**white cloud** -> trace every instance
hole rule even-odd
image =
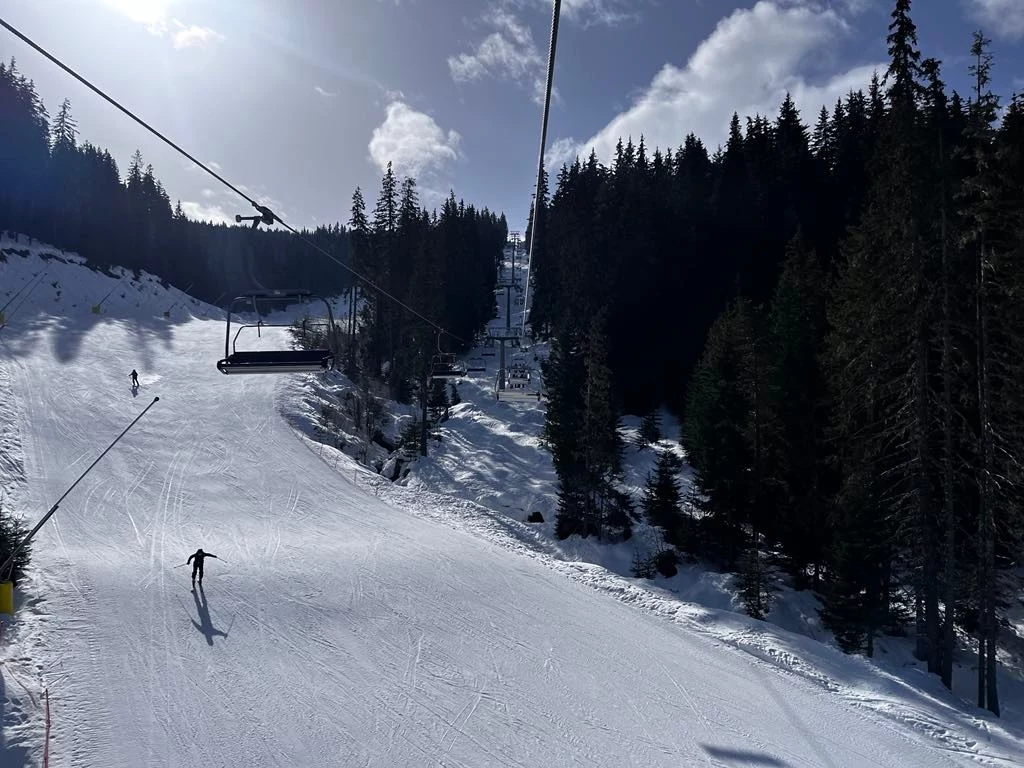
[[[864,12],[878,5],[879,0],[840,0],[847,11],[853,14],[856,14]]]
[[[967,11],[971,18],[979,23],[986,26],[986,33],[1003,38],[1014,40],[1024,38],[1024,0],[966,0]]]
[[[456,82],[472,82],[488,76],[512,81],[522,86],[530,87],[535,101],[542,97],[546,67],[546,59],[542,58],[534,42],[529,28],[507,9],[498,7],[485,14],[484,23],[497,29],[484,38],[473,53],[462,53],[447,60],[452,78]]]
[[[219,43],[226,39],[223,35],[210,28],[196,25],[186,25],[174,18],[176,29],[173,34],[173,44],[176,49],[180,49],[194,47],[198,48],[205,47]]]
[[[328,98],[337,96],[338,92],[329,91],[318,85],[314,87],[314,91],[318,94]]]
[[[823,104],[830,107],[849,90],[867,86],[873,70],[884,71],[884,64],[867,64],[827,78],[823,82],[811,83],[800,73],[800,67],[812,57],[819,63],[833,42],[850,31],[841,13],[818,4],[786,3],[761,0],[752,8],[739,10],[721,20],[710,36],[701,43],[684,68],[666,63],[634,104],[587,141],[577,142],[563,139],[554,143],[548,154],[548,162],[570,161],[575,155],[586,156],[593,146],[602,161],[610,161],[618,138],[632,137],[635,143],[643,134],[647,146],[666,149],[678,146],[688,132],[693,132],[712,148],[724,141],[732,113],[774,115],[786,92],[790,92],[807,122],[812,122]]]
[[[101,0],[107,7],[135,22],[141,24],[154,36],[163,37],[169,32],[173,45],[176,49],[203,47],[218,43],[225,39],[224,35],[208,27],[186,24],[171,16],[171,6],[178,0]]]
[[[411,176],[420,181],[423,175],[430,177],[460,157],[459,146],[462,137],[455,131],[450,129],[446,134],[431,116],[412,108],[402,101],[393,101],[386,107],[386,117],[383,123],[375,128],[368,146],[370,158],[383,173],[388,163],[392,162],[394,170],[398,176]]]
[[[207,221],[214,224],[235,224],[234,214],[226,212],[220,204],[213,204],[207,205],[202,203],[191,201],[182,201],[181,204],[183,210],[188,218],[197,221]]]
[[[159,36],[166,32],[169,19],[169,10],[172,0],[103,0],[104,5],[134,21],[143,25],[152,33]]]
[[[635,9],[636,2],[627,2],[627,0],[563,0],[562,9],[565,19],[579,23],[585,27],[597,24],[612,26],[631,21],[635,21],[638,15]],[[552,4],[546,0],[534,0],[535,4],[546,10],[550,10]]]
[[[571,164],[578,154],[582,154],[580,145],[574,139],[568,138],[559,138],[546,147],[544,163],[546,168],[550,170],[558,168],[563,164]]]

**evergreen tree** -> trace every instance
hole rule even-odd
[[[553,409],[549,406],[544,433],[546,442],[551,450],[559,480],[556,532],[560,539],[576,534],[601,538],[627,538],[631,535],[630,506],[628,497],[616,487],[621,469],[621,438],[618,432],[618,417],[613,406],[605,342],[603,313],[598,313],[592,320],[585,334],[573,337],[569,347],[564,347],[565,337],[552,342],[551,354],[545,368],[545,376]]]
[[[689,543],[681,506],[682,494],[678,474],[683,465],[681,461],[672,451],[663,451],[659,453],[654,473],[647,478],[643,501],[644,514],[649,522],[663,529],[666,540],[675,545],[685,549]]]
[[[77,123],[71,115],[70,106],[70,100],[64,98],[57,116],[54,121],[51,131],[52,139],[52,151],[55,157],[61,152],[71,152],[77,149],[77,138],[78,132]]]
[[[349,229],[351,260],[352,269],[361,275],[369,262],[371,247],[371,238],[369,224],[366,214],[365,202],[360,188],[358,186],[353,193]],[[365,300],[359,281],[355,277],[350,282],[348,294],[347,333],[349,341],[348,353],[346,361],[346,373],[351,377],[355,377],[357,368],[357,348],[356,338],[358,311],[361,302]]]
[[[848,306],[836,313],[836,353],[844,371],[838,406],[844,426],[863,425],[856,438],[866,443],[850,455],[867,457],[881,471],[877,476],[852,465],[845,468],[848,479],[868,480],[871,491],[859,490],[847,496],[872,502],[875,497],[895,524],[910,571],[906,574],[914,588],[918,657],[927,660],[930,671],[938,671],[940,639],[937,555],[938,531],[935,416],[937,410],[933,377],[936,276],[942,270],[930,239],[934,201],[920,135],[922,86],[915,27],[909,16],[909,0],[898,0],[889,29],[890,64],[886,74],[888,110],[881,119],[873,182],[865,215],[847,243],[848,268],[839,284],[837,302],[841,305],[864,301],[865,306],[855,309]],[[862,392],[872,392],[871,413],[864,413]],[[866,323],[842,321],[867,316]]]
[[[640,440],[642,448],[661,439],[661,419],[658,411],[651,411],[642,417],[639,433]]]
[[[1021,251],[1020,224],[1021,182],[1001,155],[1001,138],[995,128],[999,99],[989,90],[991,63],[987,39],[979,32],[973,37],[971,71],[975,87],[974,100],[969,109],[968,147],[971,172],[964,182],[965,244],[974,262],[973,291],[976,407],[975,432],[975,470],[978,508],[975,544],[978,558],[976,602],[979,618],[978,703],[995,714],[1000,712],[996,672],[999,625],[1000,580],[998,572],[1000,560],[1020,557],[1021,508],[1019,459],[1023,450],[1024,403],[1018,390],[1024,352],[1024,319],[1018,296],[1022,286],[1019,267]],[[1010,112],[1011,127],[1016,117]]]
[[[371,282],[380,288],[386,289],[391,283],[391,264],[396,244],[398,217],[398,203],[397,182],[390,161],[381,182],[381,189],[374,210],[371,227],[372,237],[372,252],[365,266],[367,276]],[[395,308],[378,290],[366,297],[363,324],[367,338],[367,369],[373,377],[382,375],[390,384],[395,343]],[[385,359],[388,364],[384,367]]]
[[[767,521],[761,518],[765,493],[761,461],[760,426],[764,414],[758,408],[765,405],[758,395],[765,382],[764,348],[755,333],[756,320],[750,303],[743,298],[735,300],[711,328],[705,350],[690,386],[683,438],[689,463],[694,470],[694,485],[705,498],[701,505],[708,515],[703,540],[708,555],[716,557],[729,566],[734,565],[750,539],[751,528],[763,530]]]
[[[778,438],[770,448],[774,452],[781,485],[779,539],[790,572],[798,586],[804,585],[811,567],[816,583],[828,551],[830,528],[827,520],[834,483],[829,465],[832,453],[827,434],[829,419],[827,384],[821,365],[826,331],[826,278],[815,257],[798,233],[789,246],[787,260],[778,284],[770,316],[772,339],[771,357],[774,402],[772,406],[778,426]]]

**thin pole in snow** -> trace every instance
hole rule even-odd
[[[159,401],[159,397],[154,397],[153,401],[131,422],[64,493],[29,533],[23,538],[0,568],[0,574],[4,574],[4,581],[9,580],[15,558],[22,548],[29,543],[34,536],[54,513],[58,509],[59,505],[63,500],[95,466],[151,408],[155,403]]]

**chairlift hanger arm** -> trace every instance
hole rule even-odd
[[[253,205],[260,213],[254,216],[246,216],[236,215],[235,218],[236,223],[240,223],[243,221],[252,221],[252,229],[257,229],[261,223],[271,227],[275,222],[283,222],[272,210],[265,206],[257,204],[253,201]]]

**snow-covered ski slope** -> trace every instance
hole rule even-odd
[[[326,463],[286,418],[294,376],[225,377],[214,367],[223,350],[223,323],[214,309],[187,301],[164,313],[181,295],[143,277],[141,285],[125,278],[98,315],[89,310],[116,282],[75,262],[45,261],[33,247],[27,257],[11,253],[0,264],[0,305],[43,268],[48,273],[0,331],[0,441],[5,499],[34,523],[155,395],[161,400],[68,497],[36,540],[32,576],[19,591],[20,614],[5,623],[1,765],[42,765],[42,716],[36,693],[48,688],[52,721],[50,764],[54,766],[539,766],[925,766],[1021,764],[1020,728],[953,713],[946,728],[921,727],[914,714],[935,709],[927,697],[881,685],[874,694],[908,716],[855,705],[834,692],[863,669],[854,659],[819,668],[819,681],[731,646],[698,626],[612,597],[540,559],[461,530],[450,515],[434,519],[388,503],[373,492],[375,478],[341,456]],[[221,558],[207,561],[205,591],[192,595],[184,559],[199,546]],[[134,366],[141,374],[142,388],[133,396],[127,375]]]

